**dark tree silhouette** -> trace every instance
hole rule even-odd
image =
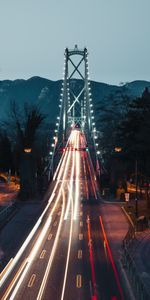
[[[10,134],[12,138],[15,157],[15,164],[18,169],[20,177],[20,195],[21,199],[26,199],[34,197],[37,191],[37,167],[38,145],[37,141],[39,137],[38,136],[39,130],[44,122],[46,116],[41,113],[38,108],[33,106],[31,107],[25,105],[23,112],[20,112],[14,101],[11,105],[11,122],[9,119],[9,123],[11,126],[11,130]],[[10,130],[10,125],[9,126],[9,132]]]
[[[4,172],[8,172],[9,169],[11,169],[13,165],[12,160],[12,155],[11,144],[10,140],[7,135],[6,132],[2,132],[4,131],[0,132],[0,170]]]
[[[118,135],[118,141],[119,139],[122,146],[123,150],[126,155],[133,162],[133,169],[135,164],[135,160],[139,161],[138,162],[138,170],[144,177],[147,184],[147,202],[150,207],[150,200],[148,196],[149,194],[150,170],[150,138],[149,140],[150,134],[150,91],[146,88],[143,93],[142,96],[134,100],[130,105],[130,109],[126,116],[122,122],[119,128]]]

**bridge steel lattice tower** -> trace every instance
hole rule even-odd
[[[59,102],[60,112],[57,118],[54,141],[52,151],[50,152],[52,156],[51,159],[51,167],[52,169],[54,155],[59,146],[60,145],[65,146],[67,139],[72,128],[80,127],[85,134],[88,144],[90,144],[92,149],[92,155],[95,168],[96,168],[98,160],[98,155],[99,155],[97,139],[98,137],[97,131],[95,125],[95,120],[93,108],[91,89],[91,85],[89,75],[88,57],[88,53],[87,48],[80,50],[78,48],[75,44],[75,48],[70,50],[67,48],[65,49],[64,58],[64,71],[60,96],[60,104]]]

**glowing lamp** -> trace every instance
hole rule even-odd
[[[26,153],[31,153],[32,149],[33,148],[25,148],[24,151]]]

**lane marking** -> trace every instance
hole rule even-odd
[[[91,232],[91,228],[90,219],[89,215],[87,215],[87,219],[88,235],[88,241],[90,261],[91,271],[91,276],[93,288],[94,295],[93,293],[93,299],[98,300],[97,293],[96,277],[95,272],[94,260],[93,251],[92,241]]]
[[[33,285],[35,281],[36,275],[37,274],[33,274],[30,279],[28,283],[28,287],[31,288]]]
[[[54,228],[57,224],[57,221],[56,220],[53,224]]]
[[[81,210],[80,215],[81,216],[83,216],[83,212]]]
[[[64,214],[65,208],[65,194],[63,188],[62,189],[61,187],[60,192],[58,196],[58,199],[60,199],[61,194],[63,191],[63,203],[62,212],[59,223],[57,231],[54,242],[50,256],[47,265],[44,276],[42,280],[42,282],[36,298],[36,300],[41,300],[43,297],[43,295],[47,281],[50,271],[53,261],[57,247],[59,238],[62,225],[63,221]],[[66,173],[65,171],[64,175]],[[57,201],[56,204],[57,206]]]
[[[60,210],[57,214],[59,217],[61,213],[61,212]]]
[[[52,236],[51,232],[48,237],[48,240],[51,240]]]
[[[80,233],[79,236],[79,240],[83,240],[83,233]]]
[[[66,264],[66,266],[64,276],[63,288],[62,289],[61,300],[64,300],[65,289],[67,277],[68,271],[69,261],[70,257],[71,245],[72,240],[73,228],[73,217],[74,213],[73,208],[74,210],[73,203],[73,197],[71,197],[71,217],[70,232],[69,236],[68,249]]]
[[[78,259],[82,259],[82,250],[80,248],[78,251]]]
[[[44,250],[41,252],[40,259],[43,259],[46,253],[46,250]]]
[[[15,299],[17,292],[25,277],[25,276],[29,269],[33,261],[35,256],[36,256],[40,246],[43,240],[46,236],[50,225],[51,223],[52,216],[56,208],[61,196],[62,190],[62,185],[64,184],[61,184],[57,197],[54,202],[54,205],[52,209],[48,215],[45,223],[37,240],[35,244],[34,244],[28,257],[28,262],[23,271],[15,287],[14,286],[14,285],[14,281],[12,286],[11,287],[11,291],[13,287],[14,287],[13,291],[11,295],[11,300]],[[32,238],[36,231],[39,227],[43,219],[43,217],[47,212],[53,200],[55,194],[54,193],[59,185],[56,183],[52,194],[48,202],[48,204],[41,215],[34,227],[25,241],[15,257],[11,265],[11,270],[5,274],[4,275],[1,281],[1,285],[5,282],[6,278],[12,270],[19,259],[21,255]],[[60,176],[63,172],[63,178],[64,180],[66,174],[68,162],[68,156],[67,158],[67,162],[64,169],[61,165],[60,174],[59,174]],[[65,163],[64,160],[63,163]]]
[[[80,221],[80,227],[83,227],[83,221]]]
[[[77,288],[81,288],[82,286],[82,277],[79,273],[76,277],[76,286]]]

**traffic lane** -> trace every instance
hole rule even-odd
[[[67,256],[68,248],[69,236],[71,220],[69,219],[63,221],[63,224],[61,232],[59,239],[58,247],[57,248],[56,253],[52,266],[51,271],[49,275],[47,284],[43,297],[44,300],[51,300],[56,299],[54,300],[59,300],[61,299],[63,284],[65,271]]]
[[[88,214],[89,215],[91,228],[91,234],[92,246],[94,261],[94,269],[96,280],[96,286],[98,298],[110,299],[115,296],[117,300],[123,299],[121,294],[120,293],[114,272],[114,270],[110,261],[110,258],[108,254],[108,250],[104,241],[104,238],[101,226],[100,227],[99,216],[99,206],[97,205],[86,205],[85,208],[84,219],[86,219]],[[86,227],[84,231],[86,243],[88,246],[88,239],[86,231]]]
[[[80,209],[77,221],[74,221],[74,226],[72,243],[71,250],[69,265],[69,269],[68,270],[66,286],[65,290],[64,299],[70,299],[74,300],[83,299],[90,300],[90,290],[89,279],[87,271],[87,266],[85,263],[86,260],[84,250],[84,234],[83,232],[84,228],[82,215],[83,217],[83,206],[84,205],[80,204]]]
[[[45,225],[45,220],[46,218],[47,219],[50,213],[54,206],[54,201],[50,206],[46,214],[45,218],[44,217],[36,232],[26,248],[23,253],[19,260],[14,269],[9,276],[5,284],[4,283],[2,290],[1,288],[0,296],[4,294],[7,289],[8,288],[18,272],[18,271],[23,263],[27,258],[31,252],[39,237]],[[57,214],[57,210],[61,209],[60,205],[56,207],[56,212],[53,217],[55,219]],[[53,223],[53,218],[52,221]],[[44,241],[46,238],[45,236],[45,238]]]
[[[15,297],[15,299],[25,299],[23,300],[29,299],[33,299],[38,296],[37,295],[40,288],[41,283],[48,263],[49,257],[53,247],[55,237],[57,232],[60,215],[60,213],[58,216],[59,211],[54,219],[51,225],[51,227],[47,233],[46,239],[41,246],[41,247],[38,252],[36,257],[34,260],[33,264],[30,269],[26,276],[26,277],[19,291]]]
[[[83,153],[85,168],[83,164],[83,178],[85,181],[88,188],[88,192],[89,196],[88,199],[89,201],[92,197],[93,198],[97,199],[97,186],[95,173],[93,169],[94,168],[91,168],[90,154],[89,153],[84,153],[84,155]]]
[[[0,269],[0,273],[4,269],[12,257],[15,257],[16,253],[17,253],[32,229],[33,228],[45,207],[52,193],[52,188],[49,188],[42,202],[40,203],[34,202],[36,203],[22,203],[18,204],[18,212],[13,218],[3,229],[0,233],[0,246],[1,254]],[[52,187],[54,188],[56,183],[52,182]],[[18,237],[14,239],[14,235],[15,237],[17,236]]]

